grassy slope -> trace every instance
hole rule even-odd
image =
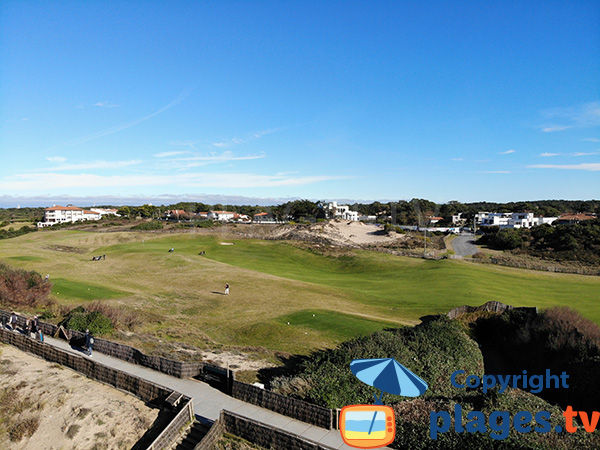
[[[477,305],[489,300],[499,300],[510,304],[546,307],[557,304],[566,304],[574,307],[596,323],[600,323],[600,310],[595,303],[600,285],[600,278],[540,273],[508,268],[472,265],[456,261],[426,261],[368,252],[356,252],[351,256],[336,258],[321,256],[278,241],[235,240],[222,236],[183,234],[166,235],[143,233],[91,233],[72,231],[53,231],[32,234],[0,242],[0,258],[15,266],[49,273],[55,282],[54,293],[61,302],[73,304],[100,298],[137,308],[148,320],[143,329],[161,336],[196,343],[207,337],[223,344],[262,346],[293,352],[303,352],[386,327],[415,321],[422,315],[447,312],[451,308],[464,304]],[[107,254],[106,261],[90,262],[92,255]],[[225,283],[231,283],[231,295],[221,295]],[[197,256],[200,250],[206,251],[206,256]],[[221,246],[222,241],[236,244]]]

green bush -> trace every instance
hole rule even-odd
[[[459,394],[459,390],[451,386],[449,381],[452,373],[458,369],[463,369],[469,374],[483,375],[483,359],[476,343],[468,337],[459,324],[445,317],[441,317],[433,321],[416,326],[378,332],[365,337],[361,337],[345,342],[335,349],[322,351],[314,354],[301,364],[299,372],[291,376],[279,378],[272,383],[275,390],[330,408],[339,408],[350,404],[373,403],[373,394],[379,394],[379,390],[367,385],[356,378],[350,370],[350,362],[355,359],[382,358],[394,358],[428,383],[429,388],[425,396],[443,396],[452,397]],[[383,394],[383,402],[388,404],[399,401],[401,397],[387,394]],[[297,377],[303,378],[303,383],[298,383]],[[295,391],[293,386],[303,386]]]
[[[567,307],[554,307],[537,314],[532,314],[526,311],[517,309],[508,311],[501,315],[478,319],[475,324],[475,331],[478,341],[484,346],[498,351],[503,357],[504,362],[514,374],[526,369],[530,375],[543,374],[549,368],[553,374],[569,373],[570,389],[545,389],[538,395],[549,401],[556,402],[564,407],[570,405],[577,410],[596,410],[600,400],[600,393],[590,380],[597,380],[600,375],[600,327]]]
[[[407,400],[394,405],[396,420],[396,439],[390,447],[400,449],[423,450],[444,450],[448,449],[465,450],[478,450],[487,448],[497,450],[525,450],[558,449],[564,450],[577,449],[598,449],[600,442],[600,434],[579,432],[574,434],[549,432],[544,434],[534,432],[526,433],[518,433],[512,425],[512,421],[516,414],[526,410],[534,415],[541,410],[551,412],[550,422],[553,430],[558,424],[564,428],[564,420],[561,409],[533,395],[517,389],[509,389],[500,395],[496,390],[483,394],[480,390],[464,393],[463,397],[454,399],[442,398],[419,398]],[[468,423],[467,414],[472,411],[480,411],[485,415],[486,433],[459,433],[454,430],[454,409],[457,403],[461,406],[462,414],[460,419],[463,427]],[[495,440],[490,437],[489,416],[494,411],[507,411],[512,419],[509,434],[504,440]],[[439,433],[436,440],[430,439],[430,413],[431,412],[447,411],[453,419],[450,429],[445,433]],[[535,426],[533,419],[531,424]]]
[[[69,312],[59,324],[67,329],[71,329],[83,332],[88,328],[92,334],[97,335],[110,334],[114,328],[110,319],[100,312],[96,311],[88,311],[82,307],[77,307]]]
[[[214,221],[209,219],[210,220],[203,220],[197,223],[196,226],[196,227],[203,228],[208,228],[213,227],[217,225]]]
[[[164,226],[163,222],[156,220],[152,220],[150,221],[141,223],[130,228],[133,230],[159,230],[164,228]]]

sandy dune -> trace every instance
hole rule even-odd
[[[0,448],[13,450],[104,449],[130,449],[148,429],[158,414],[158,410],[149,408],[140,400],[101,383],[90,380],[71,370],[54,363],[50,363],[10,346],[0,345]],[[38,422],[37,430],[28,436],[35,427]]]

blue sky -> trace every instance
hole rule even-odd
[[[600,198],[600,4],[596,1],[513,2],[509,1],[169,1],[2,1],[0,11],[0,201],[46,204],[67,196],[86,201],[92,199],[239,198],[249,203],[288,198],[380,200],[427,198],[438,202]]]

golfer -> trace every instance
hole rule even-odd
[[[226,284],[225,287],[225,293],[223,294],[228,295],[229,295],[229,284]]]

